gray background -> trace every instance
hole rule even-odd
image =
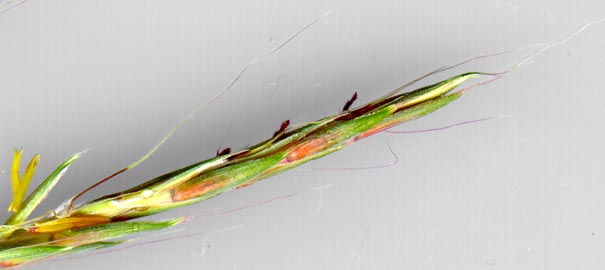
[[[69,155],[87,148],[95,148],[74,165],[42,207],[49,210],[89,184],[138,159],[194,108],[204,104],[223,89],[247,63],[278,45],[319,15],[334,10],[278,51],[251,66],[230,92],[186,123],[149,161],[88,195],[86,200],[131,186],[163,173],[211,156],[221,144],[239,149],[270,136],[284,118],[303,123],[338,111],[355,90],[364,103],[435,68],[474,56],[545,42],[573,32],[586,23],[605,17],[603,1],[234,1],[39,1],[32,0],[0,15],[0,207],[7,207],[10,200],[9,171],[13,147],[25,147],[24,159],[40,152],[42,161],[35,183]],[[603,181],[603,103],[604,23],[591,27],[567,43],[546,52],[532,63],[489,85],[475,89],[450,106],[424,119],[396,128],[400,130],[431,128],[489,116],[509,116],[443,131],[414,134],[379,134],[323,159],[246,188],[231,192],[203,203],[161,215],[158,219],[193,214],[196,218],[174,230],[149,236],[142,241],[177,238],[99,255],[42,263],[33,269],[285,269],[601,269],[605,263],[605,185]],[[523,59],[523,53],[515,53],[473,63],[430,79],[426,83],[469,70],[499,71]],[[313,170],[320,168],[358,168],[392,163],[389,143],[400,162],[387,168],[368,170]],[[15,3],[4,0],[3,9]]]

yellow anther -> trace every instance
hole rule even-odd
[[[12,184],[13,198],[11,203],[7,211],[18,212],[20,209],[28,189],[29,185],[37,167],[40,160],[40,155],[36,154],[31,160],[21,178],[19,175],[20,165],[21,156],[24,149],[19,150],[15,149],[13,163],[11,173],[11,180]]]

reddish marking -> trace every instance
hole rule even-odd
[[[360,134],[353,138],[352,138],[350,142],[354,142],[358,140],[362,139],[380,132],[390,128],[395,125],[393,124],[392,124],[386,123],[388,124],[379,125]]]
[[[227,155],[231,153],[231,149],[232,148],[229,147],[225,148],[221,150],[217,150],[216,155],[217,156]]]
[[[10,261],[11,260],[6,260],[4,261],[0,261],[0,267],[5,268],[12,267],[18,265],[18,263]]]
[[[176,189],[173,197],[174,201],[183,201],[197,197],[217,189],[225,185],[226,181],[218,182],[214,179],[207,179],[197,184]]]
[[[302,159],[308,156],[316,153],[328,147],[329,146],[330,138],[322,137],[320,138],[314,139],[301,144],[293,149],[286,158],[287,161],[290,162]]]
[[[346,102],[342,110],[343,112],[348,111],[354,102],[358,98],[358,94],[356,91],[351,98]]]
[[[277,166],[286,164],[290,163],[290,159],[289,161],[287,157],[286,158],[281,160],[277,165]]]
[[[251,181],[240,185],[235,188],[238,189],[244,188],[251,185],[257,181]]]
[[[286,129],[290,124],[290,120],[285,120],[285,121],[281,123],[280,127],[275,133],[274,131],[273,137],[274,137],[281,133],[285,131]]]

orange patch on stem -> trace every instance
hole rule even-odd
[[[197,197],[198,197],[204,194],[212,191],[221,187],[225,185],[226,181],[218,182],[212,179],[208,179],[200,182],[196,184],[176,189],[173,195],[173,201],[183,201]]]
[[[323,150],[329,146],[330,139],[325,137],[314,139],[306,142],[296,147],[290,152],[286,158],[288,162],[296,161],[304,158]]]
[[[0,261],[0,267],[5,268],[12,267],[18,265],[18,263],[8,260],[4,260],[6,261]]]

